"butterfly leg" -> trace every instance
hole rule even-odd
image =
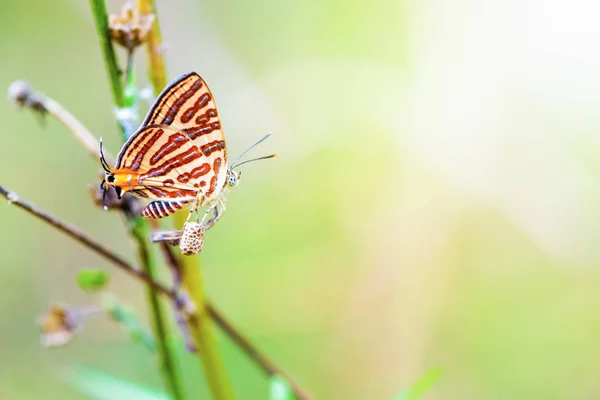
[[[206,212],[204,217],[201,222],[206,226],[206,229],[208,229],[214,225],[223,215],[226,209],[224,202],[219,199],[212,204]],[[212,210],[214,214],[212,218],[205,222],[204,221],[210,212]]]
[[[213,226],[221,216],[222,214],[217,206],[215,206],[208,210],[208,211],[212,210],[213,212],[213,217],[210,219],[205,223],[204,224],[207,228],[207,229]]]
[[[208,207],[199,223],[204,224],[204,222],[209,214],[214,211],[216,211],[216,203],[213,203]]]
[[[191,207],[188,215],[186,219],[185,223],[189,222],[189,221],[191,217],[195,212],[196,216],[196,220],[198,221],[199,216],[198,215],[198,199],[197,197],[194,201],[194,205]]]
[[[213,224],[217,222],[224,214],[226,210],[225,203],[221,200],[223,199],[219,199],[218,201],[217,199],[217,203],[215,206],[215,215],[212,220]]]
[[[201,203],[201,201],[204,197],[204,193],[203,192],[199,190],[195,199],[194,198],[194,203],[192,207],[190,207],[190,212],[187,217],[185,222],[188,222],[195,211],[196,214],[196,222],[198,222],[199,218],[198,208]]]

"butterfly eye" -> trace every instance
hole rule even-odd
[[[109,183],[114,183],[115,181],[115,176],[113,175],[108,175],[106,179]]]

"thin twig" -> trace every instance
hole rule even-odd
[[[54,117],[65,126],[84,147],[93,158],[98,159],[99,141],[76,117],[67,110],[58,102],[47,96],[37,91],[25,81],[15,81],[9,88],[9,96],[18,106],[31,108],[34,112],[47,113]],[[108,151],[104,151],[105,158],[113,164],[115,159]]]
[[[62,221],[58,218],[40,209],[33,204],[20,198],[19,195],[0,185],[0,194],[8,200],[10,204],[14,205],[24,210],[38,218],[46,222],[55,228],[89,248],[93,250],[98,254],[113,263],[127,273],[136,278],[141,280],[161,293],[175,300],[179,303],[183,302],[174,291],[164,286],[150,277],[149,275],[134,267],[128,262],[78,228]]]
[[[295,396],[299,400],[311,400],[312,396],[310,395],[301,387],[288,375],[272,361],[268,359],[262,354],[228,321],[223,317],[222,313],[217,310],[212,304],[207,304],[207,311],[211,317],[220,328],[247,354],[256,364],[260,366],[267,375],[278,375],[288,382]]]

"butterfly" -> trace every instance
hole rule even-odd
[[[118,154],[115,167],[111,169],[104,157],[100,140],[100,160],[106,175],[101,185],[105,194],[112,185],[120,199],[126,192],[152,201],[140,212],[144,218],[164,218],[185,207],[195,210],[199,207],[208,207],[205,217],[214,209],[217,220],[225,209],[223,199],[226,192],[238,184],[241,174],[233,169],[247,162],[276,156],[266,156],[236,164],[240,158],[256,145],[266,139],[269,135],[262,138],[239,156],[230,169],[227,165],[227,149],[216,105],[213,96],[203,79],[195,71],[181,76],[168,85],[158,97],[139,128],[127,141]]]

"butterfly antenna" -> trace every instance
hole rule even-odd
[[[271,133],[269,133],[263,137],[256,142],[243,152],[236,159],[232,164],[234,165],[246,154],[256,146],[265,140],[270,136],[271,136]]]
[[[246,160],[234,165],[232,168],[233,169],[247,163],[259,160],[267,159],[276,157],[276,154],[270,154],[272,155],[264,156],[248,160]]]
[[[101,137],[100,140],[100,158],[101,164],[103,168],[106,172],[110,172],[110,168],[104,156],[103,151],[103,142]]]
[[[259,144],[265,140],[270,136],[272,136],[270,132],[256,142],[247,149],[239,156],[236,159],[232,164],[231,170],[232,169],[236,168],[236,167],[249,162],[257,160],[275,157],[275,154],[268,156],[258,158],[244,161],[238,164],[237,163],[242,157]]]

